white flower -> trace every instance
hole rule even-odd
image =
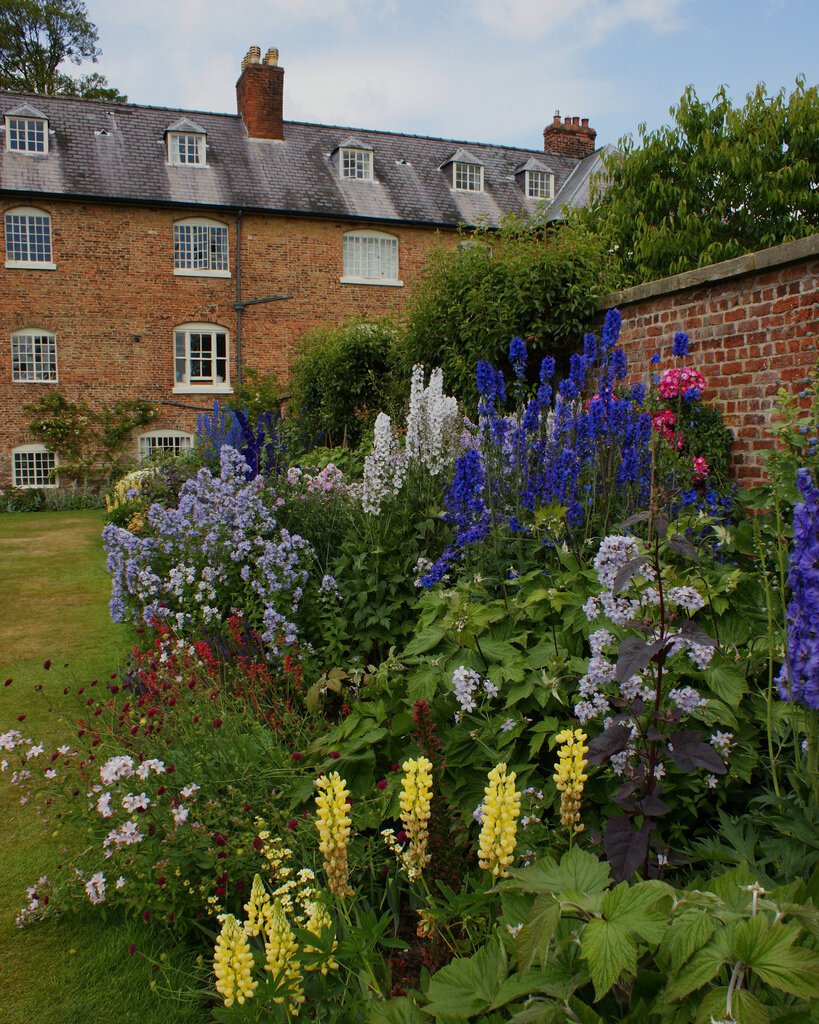
[[[47,769],[44,774],[45,778],[50,780],[56,778],[57,774],[56,770],[52,769]]]
[[[97,811],[105,818],[111,817],[113,813],[110,808],[111,792],[104,792],[99,798],[97,802]]]
[[[116,889],[120,889],[126,885],[126,879],[121,875],[116,881],[115,885]]]
[[[689,614],[693,614],[705,605],[705,600],[694,587],[688,586],[670,588],[667,593],[668,600],[687,610]]]
[[[92,876],[90,880],[86,883],[85,888],[91,902],[95,904],[105,901],[105,876],[101,871]]]
[[[682,688],[675,688],[669,691],[669,699],[673,701],[679,709],[686,714],[690,714],[697,708],[703,707],[707,704],[707,700],[700,697],[700,694],[690,686]]]
[[[588,621],[593,622],[599,617],[600,611],[598,599],[591,595],[582,607],[582,610]]]
[[[639,551],[636,541],[631,537],[615,534],[603,538],[594,561],[594,566],[598,576],[601,586],[610,590],[619,570],[632,558],[636,557]]]
[[[128,755],[118,755],[109,759],[100,769],[100,777],[104,785],[109,786],[118,779],[134,775],[133,766],[133,759]]]
[[[509,718],[504,721],[500,727],[501,732],[506,732],[510,731],[515,727],[516,723],[515,718]]]
[[[179,826],[187,820],[189,813],[189,809],[181,804],[179,807],[173,808],[171,810],[175,825]]]
[[[481,683],[479,674],[474,669],[468,669],[462,665],[454,671],[452,679],[455,697],[463,712],[472,712],[476,706],[474,691]]]
[[[589,636],[589,642],[591,650],[593,656],[601,656],[603,648],[613,643],[615,639],[613,635],[608,631],[604,629],[598,629]]]
[[[38,756],[43,753],[44,748],[42,743],[38,745],[30,747],[26,753],[27,760]]]
[[[144,792],[138,795],[128,794],[122,798],[122,806],[129,814],[136,810],[146,810],[150,804],[150,800]]]
[[[137,776],[143,780],[147,778],[151,770],[158,774],[165,773],[165,767],[163,761],[152,758],[141,763],[136,770]]]
[[[185,799],[192,797],[200,788],[200,786],[194,783],[190,783],[190,784],[186,786],[180,791],[180,795]]]
[[[498,696],[499,691],[497,686],[492,683],[489,679],[484,679],[483,684],[484,689],[487,695],[491,700]]]

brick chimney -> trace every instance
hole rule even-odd
[[[595,149],[596,131],[589,127],[589,118],[565,117],[561,123],[559,111],[555,111],[553,123],[547,126],[543,132],[545,152],[583,158],[593,153]]]
[[[260,47],[251,45],[242,62],[242,72],[236,85],[238,113],[242,116],[250,138],[283,140],[283,89],[284,69],[278,66],[278,49],[269,48],[262,62]]]

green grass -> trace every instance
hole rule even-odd
[[[193,1024],[206,1018],[201,1009],[160,998],[149,987],[153,980],[161,988],[180,988],[176,972],[188,970],[189,956],[138,922],[102,921],[98,916],[68,917],[19,930],[14,919],[25,901],[25,887],[55,867],[60,852],[44,833],[32,806],[19,804],[19,793],[3,774],[0,778],[0,980],[0,1024]],[[73,731],[72,705],[62,700],[64,686],[106,679],[121,668],[135,635],[129,627],[112,624],[107,610],[110,589],[100,537],[105,515],[98,510],[0,515],[0,732],[15,728],[52,746],[71,739]],[[152,966],[162,953],[167,957],[158,971]],[[128,956],[129,944],[136,943],[139,954]],[[13,680],[9,687],[1,685],[7,677]]]

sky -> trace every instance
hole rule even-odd
[[[86,0],[90,19],[97,26],[102,54],[95,68],[134,103],[206,111],[236,113],[235,84],[248,46],[278,47],[285,74],[284,119],[542,149],[542,130],[554,115],[588,117],[601,146],[637,132],[642,121],[650,130],[671,122],[669,110],[690,83],[701,99],[710,99],[723,83],[736,105],[763,80],[769,94],[792,89],[797,75],[805,75],[808,85],[819,84],[819,0],[415,0],[134,0]]]

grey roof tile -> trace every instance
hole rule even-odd
[[[583,161],[560,154],[544,154],[539,151],[338,126],[285,121],[283,141],[249,139],[240,116],[34,95],[26,97],[42,107],[51,131],[48,156],[0,151],[0,192],[88,198],[252,210],[387,222],[409,222],[443,226],[498,222],[506,213],[533,212],[533,203],[525,197],[514,171],[531,159],[544,158],[553,172],[558,197],[570,178],[578,197],[590,169],[599,165],[596,155]],[[164,132],[179,119],[190,120],[208,136],[207,167],[168,165]],[[374,181],[342,180],[330,156],[351,134],[362,147],[373,149]],[[460,150],[466,150],[470,159],[484,165],[484,193],[455,192],[441,167]],[[24,99],[20,94],[0,93],[0,118]]]

